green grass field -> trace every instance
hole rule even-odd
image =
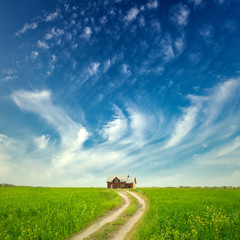
[[[16,239],[20,240],[41,239],[65,239],[74,233],[83,228],[92,222],[107,211],[120,205],[122,201],[118,195],[112,189],[90,188],[42,188],[20,187],[0,187],[0,239]],[[192,240],[199,239],[220,239],[233,240],[240,239],[240,190],[228,189],[192,189],[170,188],[144,188],[135,190],[146,197],[148,204],[148,209],[141,222],[133,235],[133,239],[150,240],[165,239],[182,240],[187,239]]]
[[[240,190],[214,189],[199,189],[151,188],[136,189],[136,191],[143,194],[148,200],[149,209],[144,216],[133,239],[149,240],[167,239],[181,240],[186,239],[192,240],[199,239],[209,239],[207,240],[218,239],[235,240],[240,239]]]
[[[16,239],[20,240],[41,239],[63,239],[81,229],[98,217],[104,214],[106,211],[114,208],[121,204],[122,200],[114,190],[90,188],[42,188],[20,187],[0,187],[0,239]]]

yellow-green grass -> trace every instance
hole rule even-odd
[[[112,239],[112,237],[116,231],[117,231],[128,221],[130,217],[134,215],[138,208],[138,203],[137,199],[132,196],[133,195],[128,194],[128,196],[130,200],[130,204],[122,214],[114,221],[105,225],[97,232],[93,234],[88,238],[86,239],[91,240],[107,240]]]
[[[103,215],[109,210],[114,209],[122,203],[121,197],[114,191],[110,189],[92,188],[42,188],[20,187],[10,187],[8,188],[0,187],[0,239],[17,239],[21,240],[34,239],[64,239],[93,222],[97,218]]]
[[[180,239],[182,240],[187,239],[192,240],[199,239],[220,239],[233,240],[240,239],[240,191],[235,189],[194,189],[160,188],[143,188],[135,190],[148,198],[149,207],[148,210],[145,214],[142,221],[139,225],[133,239],[137,239],[146,240],[146,239],[155,240],[163,239],[165,240],[172,239],[176,240]]]

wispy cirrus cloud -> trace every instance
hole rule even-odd
[[[114,106],[114,111],[117,113],[113,116],[113,120],[109,122],[105,125],[101,131],[103,138],[107,139],[108,142],[115,142],[121,138],[125,135],[128,128],[128,123],[126,118],[121,110],[116,106]]]
[[[45,13],[45,15],[43,16],[39,16],[34,19],[33,20],[31,23],[25,23],[21,29],[17,31],[16,31],[14,35],[17,37],[19,37],[24,34],[31,30],[34,30],[38,28],[39,24],[43,23],[44,22],[53,22],[58,18],[61,16],[61,12],[60,8],[57,8],[54,12],[50,13]]]
[[[185,112],[181,119],[178,120],[174,128],[174,131],[170,139],[166,145],[165,148],[169,148],[175,146],[180,143],[183,139],[194,127],[196,123],[196,120],[198,112],[198,108],[196,106],[192,106],[188,108],[183,111]]]
[[[156,0],[152,0],[150,1],[145,5],[150,9],[154,9],[158,7],[158,1]]]
[[[213,30],[212,26],[208,25],[205,26],[199,30],[200,35],[205,39],[209,39],[211,38],[213,34]]]
[[[39,48],[45,49],[49,49],[49,45],[44,41],[40,40],[38,40],[37,45]]]
[[[172,41],[169,35],[166,35],[164,39],[161,40],[161,45],[160,43],[161,48],[161,52],[163,59],[167,62],[175,58],[174,49],[173,51]]]
[[[180,26],[186,26],[188,24],[188,20],[190,13],[190,9],[186,6],[188,5],[182,5],[184,4],[180,3],[179,4],[172,6],[172,8],[170,12],[170,18],[172,22]]]
[[[48,156],[47,168],[44,175],[46,179],[61,178],[61,184],[66,184],[70,176],[66,174],[70,171],[73,179],[80,179],[79,175],[87,172],[91,175],[92,171],[102,170],[103,179],[107,173],[106,167],[114,161],[114,165],[107,171],[114,171],[125,168],[131,164],[132,168],[144,167],[146,174],[153,168],[163,167],[178,161],[183,158],[187,161],[191,159],[190,163],[181,168],[183,173],[192,168],[191,172],[197,171],[197,175],[208,166],[213,166],[220,163],[224,166],[230,161],[232,165],[236,164],[235,156],[240,149],[239,140],[239,135],[233,136],[240,131],[238,124],[240,113],[238,109],[239,105],[235,97],[240,88],[240,79],[231,79],[214,86],[203,95],[187,95],[186,99],[190,102],[189,106],[184,107],[181,114],[169,120],[166,113],[149,112],[141,106],[129,104],[122,110],[114,104],[112,118],[104,123],[100,129],[91,133],[80,123],[73,121],[69,115],[59,106],[53,102],[52,94],[49,90],[35,91],[19,90],[12,93],[11,97],[14,102],[21,110],[36,114],[57,131],[60,137],[60,143],[52,141],[51,133],[34,136],[34,142],[37,151],[46,152]],[[9,141],[7,136],[2,135],[2,139],[4,159],[9,162],[15,151],[13,140]],[[28,153],[24,150],[23,154],[37,158],[37,153],[32,152]],[[176,177],[172,171],[174,181],[178,180],[184,182],[182,176]],[[22,149],[28,149],[28,142],[22,142]],[[93,141],[89,148],[83,145],[87,141]],[[102,137],[101,141],[95,141],[99,132]],[[221,119],[217,117],[225,114]],[[30,169],[33,174],[35,169]],[[216,174],[216,181],[219,176]],[[202,170],[198,170],[200,165]]]
[[[54,12],[47,14],[46,13],[45,20],[47,22],[51,22],[55,20],[60,16],[61,11],[58,7]]]
[[[91,27],[87,26],[86,28],[85,26],[83,33],[79,36],[82,38],[89,39],[90,38],[92,34],[92,30]]]
[[[1,71],[0,72],[0,82],[7,82],[12,80],[17,79],[17,77],[15,69],[8,68],[10,69],[5,69]]]
[[[37,22],[33,22],[31,23],[25,23],[22,29],[18,30],[15,34],[16,37],[17,35],[17,37],[29,31],[29,30],[33,30],[37,28],[38,27],[38,23]]]
[[[240,136],[238,136],[233,140],[234,141],[230,143],[222,148],[221,149],[218,153],[216,157],[222,157],[227,155],[231,153],[237,149],[240,148]]]
[[[30,56],[32,60],[36,60],[39,55],[39,52],[37,51],[32,51]]]
[[[46,148],[48,144],[49,140],[49,136],[48,135],[44,135],[44,133],[42,136],[38,137],[34,137],[34,139],[33,139],[35,144],[37,148],[41,150]]]
[[[57,129],[61,137],[62,144],[64,148],[68,148],[73,149],[79,148],[85,141],[87,139],[88,133],[84,127],[80,124],[75,123],[70,117],[68,117],[64,110],[59,107],[55,106],[52,102],[51,96],[51,92],[46,90],[40,91],[33,91],[19,90],[13,92],[11,96],[12,99],[20,109],[26,111],[35,113]]]
[[[128,22],[129,22],[135,19],[139,13],[139,9],[135,7],[136,8],[131,8],[128,12],[124,19],[125,20]]]

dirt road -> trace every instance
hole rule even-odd
[[[130,201],[126,193],[124,193],[126,192],[132,195],[134,197],[138,200],[138,209],[136,213],[115,233],[111,239],[112,240],[124,240],[125,236],[129,232],[142,216],[145,210],[146,206],[145,201],[137,194],[133,192],[125,190],[125,192],[122,192],[124,191],[117,191],[120,196],[124,199],[124,204],[116,211],[108,215],[101,218],[90,226],[78,234],[69,239],[72,240],[82,240],[88,237],[92,234],[97,231],[103,226],[108,223],[112,222],[117,219],[120,214],[129,206],[130,202]]]
[[[114,236],[111,240],[124,240],[126,235],[133,227],[138,221],[142,216],[144,213],[146,206],[145,202],[140,196],[135,193],[130,191],[126,191],[138,200],[138,209],[136,213],[128,220],[118,232],[116,232]]]
[[[124,199],[124,204],[116,211],[109,215],[105,216],[101,218],[96,222],[91,225],[87,228],[78,234],[69,239],[73,240],[82,240],[87,237],[88,237],[93,233],[100,229],[101,227],[107,223],[112,222],[129,206],[130,201],[126,193],[118,191],[117,191],[120,196]]]

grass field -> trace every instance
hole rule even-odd
[[[115,208],[122,202],[121,198],[113,190],[90,188],[41,188],[19,187],[10,187],[8,188],[0,187],[0,239],[16,239],[20,240],[41,239],[63,239],[81,229],[98,217],[102,215],[108,210]]]
[[[240,239],[240,190],[206,189],[196,189],[152,188],[143,188],[136,191],[145,195],[148,200],[149,208],[138,228],[134,238],[144,240],[148,239],[152,240],[165,239],[181,240],[186,239],[192,240],[199,239],[220,239],[233,240]]]

